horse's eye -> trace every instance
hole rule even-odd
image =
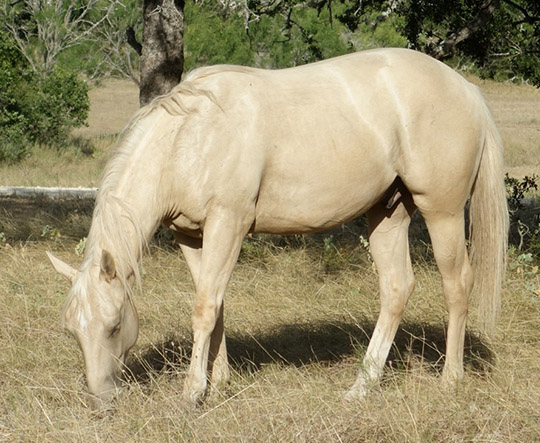
[[[109,336],[110,337],[112,338],[113,337],[120,331],[121,325],[122,324],[118,323],[111,329]]]

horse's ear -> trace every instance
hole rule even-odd
[[[106,280],[104,281],[111,282],[116,276],[116,268],[114,260],[111,254],[106,250],[102,250],[100,277]]]
[[[46,251],[48,257],[52,264],[54,268],[57,272],[65,277],[66,277],[72,284],[77,276],[78,276],[79,272],[75,269],[61,260],[57,258],[51,253],[48,251]]]

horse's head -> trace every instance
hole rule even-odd
[[[75,337],[83,353],[85,363],[88,391],[97,398],[97,403],[110,401],[115,393],[129,349],[135,344],[138,333],[138,318],[136,310],[123,281],[118,277],[114,259],[110,253],[103,250],[100,259],[80,272],[48,253],[50,259],[57,272],[71,280],[72,287],[64,309],[64,325]]]

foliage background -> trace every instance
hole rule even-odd
[[[19,53],[5,33],[0,33],[0,40],[0,119],[0,161],[18,161],[26,155],[33,144],[44,144],[65,147],[71,128],[80,126],[85,123],[89,111],[88,84],[80,80],[75,73],[67,71],[56,65],[47,73],[40,73],[32,70],[26,60]]]

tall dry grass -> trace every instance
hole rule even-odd
[[[316,244],[277,247],[270,244],[246,245],[226,298],[226,325],[233,376],[229,388],[209,398],[204,406],[193,410],[182,404],[181,393],[191,341],[190,316],[193,287],[185,264],[179,253],[171,248],[153,246],[144,263],[143,292],[135,298],[141,316],[141,335],[130,359],[128,381],[110,413],[96,413],[86,407],[81,356],[73,339],[60,329],[59,315],[68,284],[45,262],[44,249],[51,249],[67,261],[74,262],[73,241],[3,245],[0,255],[0,316],[4,321],[0,333],[0,440],[6,441],[267,441],[473,441],[508,442],[538,441],[540,437],[540,387],[537,381],[540,374],[540,301],[531,290],[531,281],[539,288],[538,274],[526,269],[515,268],[508,275],[502,316],[496,340],[487,345],[470,328],[467,334],[466,378],[456,389],[445,390],[438,378],[443,360],[445,312],[438,274],[432,262],[416,256],[414,268],[419,282],[397,337],[381,387],[360,402],[344,403],[342,393],[352,384],[378,312],[377,279],[366,252],[343,248],[341,262],[334,262],[329,270],[324,248]]]

